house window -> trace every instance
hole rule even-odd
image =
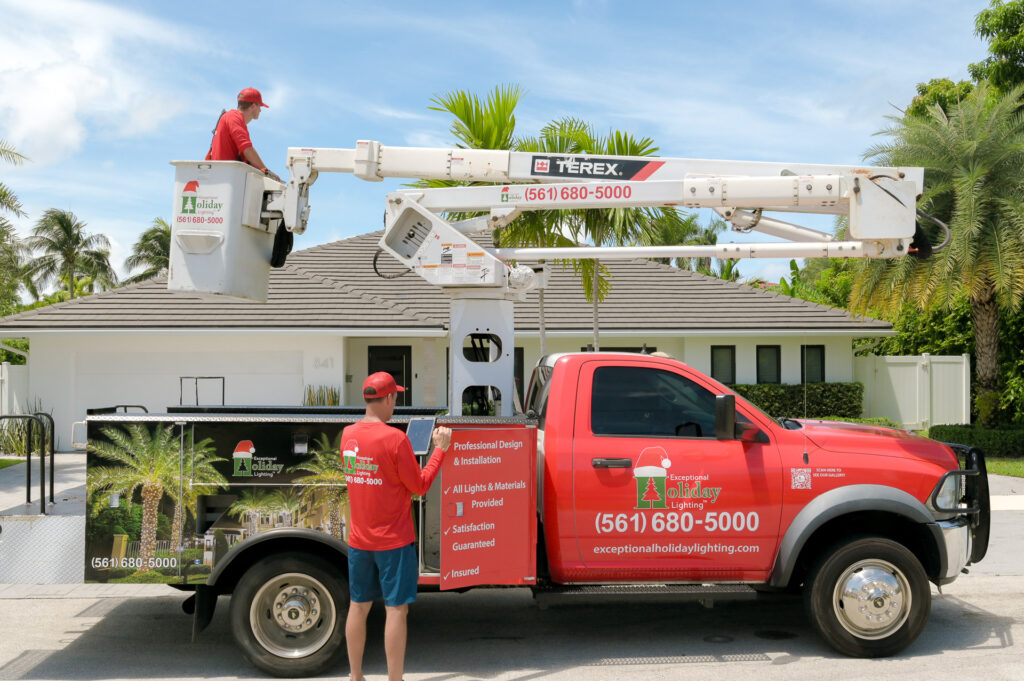
[[[825,349],[824,345],[801,345],[801,376],[802,382],[811,383],[821,383],[825,382]]]
[[[736,357],[735,346],[730,345],[726,346],[711,346],[711,374],[713,378],[724,384],[735,384],[736,380],[735,361]]]
[[[781,353],[780,346],[776,345],[769,346],[765,345],[758,345],[756,349],[757,365],[757,384],[772,383],[777,384],[781,383]]]

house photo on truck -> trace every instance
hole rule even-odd
[[[454,432],[440,476],[427,494],[413,501],[422,591],[447,591],[490,586],[529,587],[540,605],[578,600],[715,600],[773,598],[772,592],[801,592],[811,624],[829,646],[849,656],[878,657],[896,654],[917,639],[930,615],[931,583],[945,586],[985,555],[990,527],[984,458],[979,452],[891,429],[817,421],[774,419],[710,378],[675,360],[639,354],[597,352],[548,355],[534,369],[524,401],[525,414],[511,417],[435,417]],[[164,582],[196,593],[185,602],[197,636],[210,622],[218,594],[231,594],[231,627],[246,658],[268,674],[309,676],[343,665],[347,605],[346,482],[359,475],[357,458],[343,463],[337,436],[360,415],[352,408],[177,408],[170,414],[97,414],[89,417],[87,580]],[[392,424],[405,429],[418,411],[400,407]]]

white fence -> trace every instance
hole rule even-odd
[[[966,354],[959,356],[934,356],[926,354],[919,356],[870,356],[854,358],[854,380],[864,384],[864,417],[887,417],[909,429],[918,430],[941,424],[966,424],[970,422],[970,356]]]
[[[27,403],[28,381],[28,365],[12,365],[4,361],[0,366],[0,414],[19,414],[25,411]]]

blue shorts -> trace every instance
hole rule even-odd
[[[349,547],[348,556],[350,597],[353,602],[364,603],[383,598],[387,606],[395,607],[415,602],[417,595],[419,570],[416,544],[412,543],[404,547],[382,551],[362,550]]]

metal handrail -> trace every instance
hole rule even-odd
[[[49,427],[49,434],[48,441],[50,457],[50,502],[55,503],[54,493],[55,481],[55,422],[53,418],[49,413],[43,412],[36,412],[33,415],[42,419],[45,419]]]
[[[0,415],[0,421],[11,420],[25,420],[29,423],[26,434],[26,505],[31,504],[31,455],[34,442],[34,430],[32,424],[38,424],[41,435],[46,431],[42,420],[38,416],[25,414]],[[40,450],[40,513],[46,515],[45,477],[45,452]]]

